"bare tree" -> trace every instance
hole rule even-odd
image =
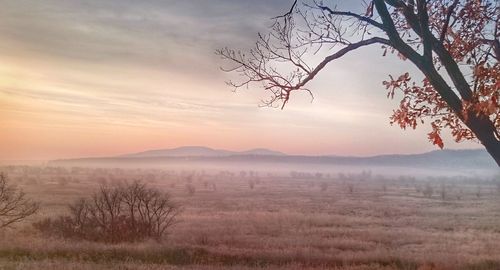
[[[160,239],[165,233],[168,228],[173,225],[180,209],[173,203],[168,194],[162,193],[158,190],[153,188],[149,188],[143,183],[137,181],[123,188],[123,197],[122,199],[126,207],[125,208],[129,215],[130,221],[134,231],[145,234],[150,237]],[[147,231],[140,231],[144,229]]]
[[[123,210],[122,203],[122,194],[120,188],[105,186],[104,185],[92,196],[91,203],[88,207],[90,216],[93,222],[102,230],[103,236],[107,237],[112,242],[118,242],[122,236],[120,231],[122,211]]]
[[[424,186],[426,187],[422,190],[422,192],[424,196],[429,198],[433,196],[434,191],[433,187],[428,183]]]
[[[161,239],[170,227],[174,224],[179,213],[179,208],[171,199],[169,194],[161,192],[155,188],[149,187],[144,183],[137,181],[131,183],[109,187],[103,186],[89,199],[79,199],[69,206],[70,216],[61,216],[54,220],[48,218],[33,225],[44,233],[70,238],[79,238],[88,240],[110,242],[115,243],[125,241],[135,241],[147,238]]]
[[[252,179],[251,178],[248,182],[249,187],[250,189],[254,189],[256,183],[257,182]]]
[[[326,182],[321,182],[320,185],[320,190],[322,191],[326,191],[328,188],[328,183]]]
[[[411,61],[426,78],[421,82],[415,82],[407,71],[384,82],[388,91],[388,97],[394,98],[396,91],[402,94],[401,102],[391,117],[391,123],[397,124],[403,129],[416,127],[425,121],[430,122],[431,130],[428,134],[430,142],[442,148],[441,130],[448,128],[456,141],[479,140],[500,166],[500,92],[499,87],[500,63],[500,2],[485,0],[383,0],[361,1],[367,3],[362,11],[356,12],[337,9],[337,5],[320,0],[309,0],[302,3],[295,0],[289,12],[276,18],[269,34],[259,34],[255,47],[247,52],[226,48],[216,51],[222,57],[235,65],[224,70],[238,73],[243,80],[229,83],[234,88],[246,87],[253,83],[261,84],[272,95],[263,101],[264,105],[285,107],[293,91],[305,91],[313,95],[307,85],[329,64],[349,53],[370,45],[381,45],[384,51],[383,55],[394,52],[403,60]],[[321,61],[314,61],[316,55],[326,55]]]
[[[9,226],[26,218],[36,213],[39,209],[39,204],[26,197],[25,193],[21,190],[13,186],[8,184],[7,176],[0,172],[0,228],[4,228]]]
[[[190,184],[186,184],[186,190],[189,196],[193,196],[194,195],[196,191],[196,187],[194,185]]]

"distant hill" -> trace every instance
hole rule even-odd
[[[382,155],[366,157],[344,156],[318,156],[288,155],[284,153],[267,149],[254,149],[246,151],[230,151],[198,146],[188,146],[170,149],[153,150],[114,157],[69,159],[50,161],[52,165],[117,166],[159,166],[181,164],[247,164],[283,164],[283,166],[317,164],[321,165],[364,166],[373,166],[417,168],[444,168],[448,170],[459,169],[482,169],[495,170],[499,168],[485,150],[437,150],[420,154],[390,155]]]
[[[238,152],[239,155],[258,155],[263,156],[261,155],[268,156],[283,156],[287,155],[287,154],[277,151],[267,149],[263,148],[257,148],[255,149],[248,150],[246,151]]]
[[[186,146],[170,149],[151,150],[142,152],[123,155],[118,157],[136,157],[134,158],[143,157],[219,157],[241,155],[256,155],[263,156],[267,155],[274,156],[281,156],[286,155],[284,153],[267,149],[261,148],[253,149],[241,152],[218,149],[213,149],[208,147],[200,146]]]

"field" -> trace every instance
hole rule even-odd
[[[494,176],[440,177],[384,176],[361,170],[357,173],[334,173],[219,171],[195,171],[62,168],[12,166],[0,168],[31,197],[41,201],[41,211],[36,216],[2,232],[0,243],[0,269],[273,269],[500,269],[500,186]],[[169,192],[182,208],[179,221],[162,241],[149,241],[137,243],[108,244],[50,238],[36,231],[30,223],[45,217],[65,213],[67,204],[80,197],[88,196],[102,183],[111,184],[139,179],[162,190]]]

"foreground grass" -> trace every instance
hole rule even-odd
[[[82,242],[76,242],[70,243],[53,238],[49,243],[47,239],[31,239],[35,241],[33,245],[4,245],[0,246],[0,269],[109,269],[219,269],[223,270],[236,269],[341,269],[362,270],[366,269],[389,270],[399,269],[406,270],[475,270],[500,269],[500,261],[486,260],[480,260],[468,263],[456,262],[443,262],[439,263],[410,260],[390,255],[384,256],[378,255],[373,257],[367,256],[354,256],[350,258],[343,256],[333,256],[327,259],[302,256],[298,254],[294,256],[285,255],[279,256],[264,253],[258,254],[245,254],[216,252],[200,247],[173,247],[154,242],[137,244],[130,244],[110,245]]]
[[[80,245],[74,243],[70,246],[63,244],[53,245],[46,248],[36,247],[0,247],[0,261],[4,267],[10,267],[14,269],[21,266],[25,267],[42,263],[58,263],[65,264],[80,263],[84,265],[97,265],[103,269],[121,264],[125,265],[145,265],[149,267],[183,267],[187,266],[206,267],[242,267],[272,269],[283,267],[296,267],[300,269],[325,269],[368,266],[378,268],[399,269],[417,269],[417,263],[409,261],[403,261],[394,257],[363,258],[357,259],[332,258],[326,260],[322,258],[312,258],[301,256],[283,256],[270,255],[265,253],[248,255],[242,254],[232,254],[210,251],[204,248],[196,247],[168,247],[161,244],[150,243],[136,248],[133,244],[121,245],[103,245],[91,243],[84,243]]]
[[[417,180],[392,178],[370,179],[356,178],[341,180],[333,177],[323,179],[276,177],[263,177],[250,189],[247,177],[220,175],[205,175],[188,181],[179,174],[164,175],[157,172],[140,171],[122,172],[137,174],[134,178],[144,179],[156,175],[151,183],[161,189],[170,192],[183,207],[180,223],[171,229],[167,238],[162,242],[149,242],[109,245],[98,243],[47,238],[33,230],[31,222],[46,216],[53,216],[67,211],[65,205],[76,198],[90,194],[100,184],[89,175],[116,174],[112,171],[70,175],[73,180],[65,184],[49,181],[58,175],[48,174],[42,175],[35,186],[27,182],[22,186],[30,196],[35,197],[42,202],[42,213],[13,230],[0,235],[0,269],[201,269],[214,270],[255,269],[278,270],[290,269],[405,270],[500,270],[500,190],[488,180],[479,183],[474,179]],[[431,196],[424,196],[421,191],[431,183],[435,191]],[[187,183],[196,187],[196,193],[188,194],[185,188]],[[113,178],[123,178],[121,173]]]

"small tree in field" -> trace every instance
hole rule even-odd
[[[253,190],[255,186],[256,183],[257,182],[252,179],[251,178],[248,182],[249,188]]]
[[[196,187],[192,184],[186,184],[186,190],[189,196],[193,196],[194,195],[196,191]]]
[[[325,191],[328,189],[328,183],[326,182],[321,182],[320,185],[320,190],[324,192]]]
[[[433,196],[434,190],[433,188],[428,182],[422,192],[424,196],[429,198]]]
[[[61,236],[65,238],[76,238],[94,241],[101,241],[114,243],[126,241],[137,241],[147,238],[151,238],[159,240],[174,223],[179,212],[179,208],[172,201],[167,193],[162,193],[158,189],[150,187],[143,183],[137,181],[132,183],[113,187],[103,186],[89,198],[76,200],[73,204],[69,205],[69,215],[61,216],[55,219],[49,218],[34,224],[37,229],[49,235]]]
[[[446,187],[443,183],[441,186],[440,193],[441,199],[444,200],[446,199]]]
[[[26,198],[25,193],[21,190],[9,184],[6,175],[0,172],[0,229],[7,227],[28,217],[36,213],[39,209],[39,204],[35,202],[30,199]]]
[[[266,35],[259,34],[255,48],[247,52],[224,48],[216,52],[235,65],[226,70],[237,72],[243,80],[228,83],[235,88],[245,87],[252,83],[260,83],[272,96],[264,104],[285,107],[293,91],[305,91],[313,95],[307,86],[330,63],[351,52],[370,45],[382,46],[384,56],[388,53],[395,53],[403,60],[409,61],[417,67],[425,78],[421,81],[415,81],[409,73],[403,71],[402,75],[394,76],[383,82],[391,99],[400,94],[401,102],[390,118],[391,122],[403,128],[414,128],[425,121],[429,121],[431,129],[428,135],[429,141],[442,149],[444,145],[440,133],[447,127],[456,141],[478,140],[500,166],[500,2],[491,0],[384,0],[358,1],[366,4],[362,11],[356,12],[337,9],[337,5],[320,0],[307,0],[302,3],[295,0],[289,12],[276,18],[270,33]],[[324,59],[316,62],[312,61],[319,54],[325,54]]]

